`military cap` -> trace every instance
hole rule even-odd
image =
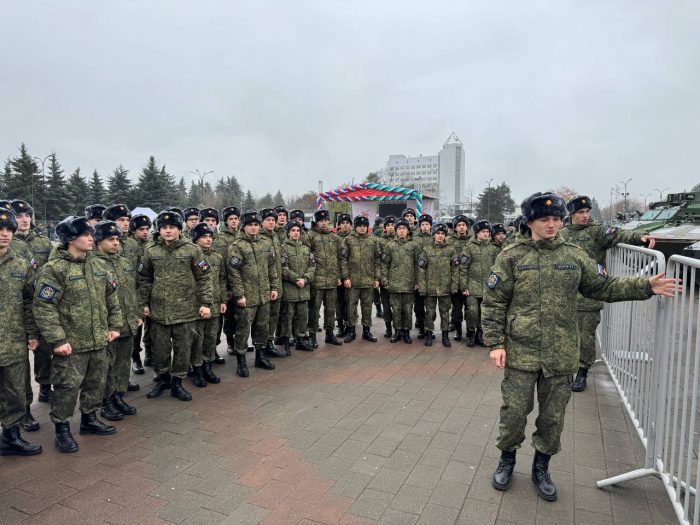
[[[380,217],[376,217],[374,223],[375,226],[379,226],[383,225],[384,220]]]
[[[164,210],[159,213],[155,220],[155,225],[158,230],[162,227],[167,225],[171,225],[181,230],[183,229],[183,223],[184,221],[182,215],[172,210]]]
[[[188,207],[190,208],[185,208],[183,211],[185,220],[192,216],[196,216],[199,218],[200,211],[198,208],[194,207]]]
[[[314,221],[317,222],[325,220],[330,221],[330,213],[328,210],[324,209],[320,209],[316,211],[315,211],[313,215]]]
[[[201,222],[194,225],[189,231],[189,235],[192,241],[195,242],[200,238],[208,234],[214,236],[214,231],[208,224]]]
[[[427,222],[432,225],[433,221],[433,219],[431,215],[427,214],[421,214],[418,219],[417,221],[419,225],[424,222]]]
[[[295,209],[290,211],[289,219],[292,220],[300,219],[303,223],[305,219],[305,215],[302,209]]]
[[[342,222],[346,222],[353,223],[353,220],[351,215],[347,213],[339,213],[336,215],[336,219],[335,221],[336,225],[340,225]]]
[[[494,235],[498,233],[507,233],[506,227],[501,223],[497,223],[492,225],[491,230],[491,234]]]
[[[1,208],[14,211],[9,200],[0,200],[0,208]]]
[[[34,211],[31,205],[26,201],[18,199],[9,202],[16,216],[22,213],[27,213],[33,215]]]
[[[299,228],[301,232],[303,226],[301,225],[295,221],[290,221],[285,224],[285,229],[288,236],[292,228]]]
[[[562,198],[552,193],[545,193],[537,192],[524,200],[521,206],[523,220],[524,224],[536,219],[550,216],[554,216],[562,218],[566,215],[566,204]]]
[[[173,212],[179,215],[182,219],[184,222],[185,217],[184,213],[182,209],[177,207],[169,207],[162,211],[164,211]]]
[[[412,208],[408,207],[402,211],[402,213],[401,217],[404,218],[408,215],[412,215],[415,219],[416,215],[416,211]]]
[[[448,225],[442,222],[438,222],[432,225],[432,227],[431,234],[434,235],[439,232],[446,234],[448,233]]]
[[[85,207],[85,216],[89,219],[95,219],[102,220],[102,215],[104,211],[105,211],[107,207],[101,204],[93,204]]]
[[[353,227],[355,227],[364,226],[369,227],[369,218],[361,215],[354,217],[353,223]]]
[[[102,216],[103,220],[112,221],[122,217],[130,217],[131,213],[129,209],[126,205],[122,204],[115,204],[108,207],[103,211]]]
[[[94,225],[94,231],[93,238],[96,243],[101,241],[110,237],[121,237],[121,231],[115,221],[109,220],[104,220]]]
[[[214,208],[204,208],[200,210],[198,215],[199,221],[203,221],[205,218],[210,217],[215,219],[217,224],[220,222],[219,215],[219,211]]]
[[[284,205],[278,205],[274,207],[274,209],[277,214],[282,213],[284,213],[288,218],[289,216],[289,212]]]
[[[255,223],[259,224],[262,222],[262,218],[260,214],[256,211],[252,210],[247,210],[242,215],[241,222],[243,226]]]
[[[403,226],[409,229],[410,229],[410,225],[408,221],[405,219],[403,218],[396,221],[395,225],[395,229],[399,229],[398,228]]]
[[[455,216],[452,222],[452,228],[456,228],[457,224],[461,222],[465,223],[467,226],[471,226],[470,225],[469,217],[463,214],[460,214]]]
[[[14,234],[17,230],[18,226],[14,212],[10,209],[2,208],[0,211],[0,227],[6,227],[10,229]]]
[[[132,232],[139,228],[146,226],[150,228],[152,223],[149,217],[143,214],[138,214],[133,216],[130,220],[129,227],[129,231]]]
[[[477,233],[482,230],[491,230],[491,225],[489,221],[485,220],[478,220],[473,227],[474,233]]]
[[[383,222],[384,226],[386,226],[388,224],[395,224],[396,222],[396,217],[392,215],[391,215],[384,217]]]
[[[277,219],[277,212],[272,208],[265,208],[259,211],[262,220],[263,220],[267,218],[272,218]]]
[[[235,206],[227,206],[229,207],[225,207],[222,211],[222,215],[224,222],[226,222],[229,216],[234,215],[240,218],[241,214],[241,209]]]
[[[71,215],[62,220],[56,227],[56,233],[59,239],[59,242],[65,247],[69,242],[86,233],[94,234],[95,231],[93,227],[89,222],[87,217],[83,216],[73,216]]]
[[[569,202],[565,205],[570,215],[583,209],[592,209],[591,201],[589,197],[585,196],[577,196],[568,201]]]

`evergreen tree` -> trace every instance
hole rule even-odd
[[[71,214],[73,211],[66,181],[63,175],[64,171],[57,160],[54,152],[49,158],[48,177],[46,183],[47,194],[46,201],[46,210],[47,220],[58,221]]]
[[[509,186],[504,182],[495,187],[486,187],[479,196],[478,218],[486,219],[493,223],[503,222],[505,213],[513,212],[515,204],[511,196],[511,191]]]
[[[4,167],[4,171],[0,179],[0,199],[6,199],[7,191],[7,182],[12,176],[12,170],[10,160],[10,158],[8,158],[5,163]]]
[[[141,172],[135,190],[135,198],[140,206],[151,207],[154,211],[158,211],[173,205],[172,185],[170,182],[170,178],[165,171],[165,167],[159,169],[153,156],[151,156],[148,162]]]
[[[121,164],[116,168],[108,179],[108,185],[105,200],[105,204],[125,204],[131,209],[136,206],[133,196],[133,186],[128,174],[129,173]]]
[[[257,209],[259,210],[265,208],[271,208],[274,206],[273,199],[272,195],[269,193],[267,193],[257,201]]]
[[[35,210],[43,210],[43,198],[44,190],[37,162],[32,158],[27,149],[26,145],[23,142],[20,147],[20,152],[19,156],[10,159],[11,172],[5,180],[5,197],[8,199],[23,199],[28,201],[33,206]]]
[[[220,178],[216,184],[216,195],[220,204],[219,204],[222,208],[227,206],[236,205],[242,202],[244,197],[242,188],[234,175],[230,177]]]
[[[92,202],[88,202],[90,188],[87,181],[82,177],[79,166],[68,179],[67,188],[67,196],[70,209],[69,212],[75,215],[84,215],[86,206],[90,204],[97,204]]]
[[[92,203],[96,203],[105,204],[106,192],[103,184],[98,174],[97,170],[94,170],[89,183],[89,198]]]
[[[274,194],[273,201],[275,206],[280,205],[284,206],[285,205],[285,201],[283,196],[280,190],[279,189],[275,195]]]
[[[177,198],[178,206],[184,208],[189,206],[189,197],[186,186],[185,182],[184,177],[181,177],[176,189],[177,193]]]
[[[245,197],[242,203],[242,211],[254,210],[255,208],[255,200],[250,190],[248,190],[245,195]]]

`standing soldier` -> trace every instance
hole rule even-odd
[[[221,238],[227,243],[227,253],[224,259],[225,266],[228,259],[228,250],[241,233],[239,229],[241,212],[239,208],[235,206],[229,206],[222,209],[223,225],[221,232]],[[234,337],[236,329],[235,321],[236,317],[236,307],[235,300],[230,298],[227,304],[227,309],[223,321],[223,332],[226,338],[228,354],[234,356],[236,353],[234,349]]]
[[[504,246],[504,242],[506,238],[507,232],[505,226],[501,223],[497,223],[492,225],[491,232],[491,243],[498,248],[499,252]]]
[[[275,228],[275,232],[281,245],[287,240],[287,232],[285,226],[289,219],[289,211],[282,205],[278,205],[273,208],[277,215],[277,220]]]
[[[452,223],[453,227],[453,231],[448,237],[447,242],[452,245],[460,256],[471,239],[469,233],[469,218],[465,215],[460,214],[454,217]],[[451,323],[455,331],[454,341],[461,341],[462,337],[462,323],[465,317],[467,304],[467,297],[459,291],[451,296],[452,307],[451,314]]]
[[[517,450],[525,439],[527,417],[533,408],[535,387],[539,406],[532,442],[535,452],[532,468],[532,480],[540,497],[547,501],[557,500],[557,490],[549,474],[549,458],[560,451],[560,438],[564,423],[565,410],[571,395],[571,378],[579,359],[579,335],[578,322],[571,312],[575,310],[578,299],[576,290],[587,297],[609,302],[646,299],[655,294],[672,296],[678,287],[674,279],[665,279],[661,273],[650,278],[609,278],[605,270],[577,246],[565,241],[557,234],[567,210],[563,199],[555,195],[536,193],[522,203],[523,219],[529,230],[525,236],[502,251],[486,281],[483,309],[484,325],[492,362],[505,371],[501,387],[503,402],[500,412],[499,433],[496,445],[501,451],[501,457],[492,478],[492,487],[502,491],[509,489],[515,463]]]
[[[195,207],[184,208],[183,212],[185,219],[183,233],[188,233],[190,229],[200,221],[200,210]]]
[[[129,228],[131,216],[131,212],[127,206],[123,204],[116,204],[107,207],[103,213],[103,220],[115,222],[119,228],[121,235],[119,242],[120,253],[128,258],[135,269],[138,265],[141,248],[136,240],[129,236]]]
[[[13,236],[11,241],[9,247],[15,254],[20,256],[24,258],[29,261],[31,261],[33,257],[31,251],[28,246],[24,241],[18,239]],[[9,200],[0,200],[0,211],[5,210],[12,212],[14,215],[14,210]]]
[[[307,235],[305,241],[310,248],[316,262],[316,271],[311,290],[311,299],[312,303],[309,322],[310,334],[313,348],[317,348],[316,335],[319,324],[319,318],[321,306],[324,310],[325,343],[335,345],[343,345],[334,333],[334,326],[336,315],[337,287],[341,284],[340,277],[340,253],[341,239],[329,229],[330,215],[328,210],[322,209],[314,212],[314,224],[311,230]]]
[[[373,294],[373,299],[374,305],[376,309],[376,317],[383,318],[383,308],[381,299],[380,288],[375,288]],[[376,217],[373,226],[372,235],[380,239],[383,235],[383,219],[380,217]]]
[[[92,255],[94,228],[85,217],[69,216],[57,225],[56,230],[60,245],[38,274],[33,305],[34,317],[42,336],[53,349],[51,380],[55,391],[51,401],[50,416],[55,425],[55,443],[59,451],[65,453],[76,452],[79,448],[70,431],[70,423],[79,395],[81,416],[80,434],[110,435],[116,433],[116,428],[99,421],[96,413],[102,404],[108,367],[107,345],[119,337],[124,321],[117,292],[117,282],[102,261]]]
[[[373,296],[374,290],[379,288],[379,283],[381,276],[381,247],[378,238],[368,233],[369,225],[369,218],[362,216],[356,216],[353,222],[355,232],[346,237],[341,248],[341,279],[346,292],[349,324],[344,342],[349,343],[356,339],[356,325],[358,320],[357,305],[359,300],[362,314],[362,339],[371,342],[376,342],[377,338],[371,333]]]
[[[272,245],[258,234],[262,220],[260,213],[253,211],[245,211],[242,218],[243,233],[229,248],[227,263],[227,276],[229,288],[238,307],[234,344],[237,360],[237,374],[241,377],[249,377],[249,372],[246,361],[247,343],[252,330],[252,336],[255,352],[255,367],[273,371],[275,367],[264,354],[264,347],[268,340],[270,301],[276,300],[279,294],[280,282],[277,272],[275,254]]]
[[[132,360],[132,371],[138,375],[144,374],[143,365],[152,367],[153,363],[150,332],[150,318],[143,318],[142,323],[138,328],[133,341]],[[141,214],[133,215],[129,224],[129,237],[137,242],[138,250],[137,270],[144,253],[152,223],[148,216]],[[140,356],[142,335],[145,349],[145,359],[143,363]],[[138,289],[138,275],[135,281]]]
[[[445,242],[448,231],[447,225],[443,223],[437,223],[432,227],[433,241],[424,246],[417,263],[417,281],[419,294],[424,298],[426,309],[426,325],[425,346],[432,346],[437,307],[439,307],[443,346],[450,347],[449,332],[450,296],[458,291],[460,278],[459,272],[460,256],[453,245]]]
[[[117,292],[120,307],[125,321],[120,330],[120,335],[107,346],[108,366],[101,415],[112,422],[122,420],[124,415],[133,415],[137,412],[136,408],[126,403],[123,398],[127,390],[130,370],[130,358],[133,348],[133,339],[142,323],[137,294],[136,279],[136,268],[131,260],[123,253],[119,253],[121,233],[119,226],[114,221],[102,221],[96,225],[93,239],[97,249],[93,253],[96,259],[100,260],[117,281],[118,285]]]
[[[0,317],[4,329],[0,333],[0,421],[3,428],[0,440],[0,456],[16,455],[27,456],[41,453],[43,447],[26,442],[20,435],[20,424],[27,414],[25,384],[27,379],[28,351],[35,352],[39,345],[38,334],[32,315],[32,300],[34,289],[32,285],[33,273],[30,262],[14,253],[9,246],[18,226],[12,210],[1,209],[0,215]]]
[[[419,247],[419,251],[432,240],[431,233],[432,224],[433,220],[431,215],[427,214],[421,214],[418,219],[417,223],[418,227],[418,231],[412,233],[412,239]],[[420,295],[416,289],[414,300],[414,309],[416,317],[416,326],[419,330],[417,336],[419,340],[425,338],[425,297]]]
[[[416,216],[417,218],[416,212],[413,208],[407,207],[402,212],[401,218],[405,220],[409,223],[409,229],[412,233],[416,226]]]
[[[101,204],[93,204],[85,207],[85,215],[92,227],[103,220],[103,213],[107,207]]]
[[[609,227],[592,222],[590,218],[591,206],[591,199],[586,196],[579,196],[570,200],[566,206],[572,223],[561,230],[561,237],[565,240],[581,247],[586,253],[590,257],[604,268],[606,264],[606,250],[620,243],[624,243],[639,246],[646,245],[650,248],[654,248],[655,242],[648,234],[620,230],[615,227]],[[586,390],[588,369],[594,364],[596,355],[596,338],[595,333],[600,320],[600,313],[604,304],[600,301],[580,297],[577,306],[577,315],[579,324],[580,340],[580,351],[579,368],[575,379],[571,387],[574,392],[580,392]]]
[[[345,288],[342,284],[337,287],[336,310],[336,320],[338,327],[337,338],[346,337],[349,326],[348,317],[348,295]],[[345,213],[339,213],[336,217],[336,235],[341,238],[341,243],[352,234],[352,215]]]
[[[383,317],[386,329],[384,336],[386,338],[392,338],[392,323],[393,319],[389,297],[389,293],[385,286],[380,283],[380,297],[383,307]],[[383,234],[379,239],[381,253],[383,254],[387,247],[387,245],[395,239],[395,230],[394,230],[396,219],[392,214],[383,219]],[[380,269],[380,276],[381,274],[381,267]]]
[[[191,351],[196,333],[196,322],[200,319],[210,319],[213,301],[212,288],[209,276],[210,266],[204,258],[201,250],[188,239],[182,236],[183,217],[174,211],[162,211],[157,217],[155,223],[158,234],[156,241],[148,244],[139,267],[139,297],[144,316],[150,317],[155,370],[156,374],[155,385],[147,394],[148,398],[160,397],[165,390],[170,389],[171,396],[183,401],[191,401],[192,395],[181,385],[189,367]]]
[[[307,339],[308,315],[308,303],[311,297],[310,288],[314,278],[315,270],[315,260],[309,248],[300,241],[303,227],[293,220],[285,225],[289,238],[283,243],[281,260],[282,270],[283,300],[282,332],[286,354],[291,355],[290,344],[289,342],[293,332],[294,337],[295,349],[303,351],[313,351],[313,347]]]
[[[260,211],[262,222],[261,238],[270,242],[274,255],[274,264],[276,274],[281,277],[281,244],[275,231],[277,220],[277,214],[275,209],[267,208]],[[277,328],[281,310],[283,292],[281,285],[276,299],[270,300],[269,307],[269,321],[267,341],[264,350],[267,357],[280,358],[287,357],[286,351],[278,351],[275,347],[275,340],[274,335]]]
[[[474,224],[475,239],[466,245],[462,253],[463,257],[460,262],[461,284],[460,288],[467,299],[467,346],[473,347],[477,344],[485,346],[483,331],[481,323],[481,305],[483,298],[483,286],[499,251],[497,247],[490,243],[490,222],[481,219]]]
[[[417,276],[416,267],[421,249],[419,245],[409,239],[410,226],[408,221],[402,219],[396,222],[396,239],[388,243],[382,253],[382,265],[381,284],[389,292],[394,329],[394,333],[390,340],[391,344],[402,340],[408,344],[413,343],[410,335],[414,294],[417,289]]]

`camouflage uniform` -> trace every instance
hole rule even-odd
[[[565,409],[571,395],[571,374],[577,370],[579,355],[579,332],[577,320],[570,313],[576,309],[578,291],[587,297],[608,302],[647,299],[653,294],[646,278],[611,278],[581,249],[558,236],[552,241],[534,241],[528,236],[504,249],[497,259],[484,287],[483,323],[487,342],[492,349],[504,348],[506,352],[506,370],[501,388],[503,399],[500,415],[500,434],[496,444],[500,450],[513,451],[525,440],[526,417],[532,410],[535,385],[538,391],[539,411],[532,443],[537,451],[550,455],[560,451],[560,436],[564,421]]]
[[[451,321],[457,331],[461,334],[462,330],[462,323],[467,315],[467,297],[458,290],[458,292],[451,295],[452,310],[451,311]],[[467,244],[472,241],[469,233],[462,235],[458,235],[457,233],[453,233],[447,237],[446,242],[454,247],[458,254],[462,254]]]
[[[223,326],[223,331],[231,348],[233,347],[233,338],[236,330],[236,326],[235,322],[236,318],[236,314],[238,307],[235,300],[229,299],[227,305],[227,310],[224,315]],[[226,225],[222,225],[219,234],[219,238],[225,242],[227,246],[227,250],[224,256],[224,267],[227,268],[228,251],[233,243],[238,239],[241,234],[241,230],[230,230]]]
[[[426,314],[425,303],[425,297],[421,296],[416,289],[414,296],[414,310],[416,318],[416,326],[420,329],[425,329],[425,318]],[[432,237],[430,233],[424,233],[420,231],[420,227],[417,223],[416,229],[413,233],[411,240],[419,246],[419,253],[423,248],[424,246],[432,242]]]
[[[443,333],[449,329],[449,316],[451,303],[450,295],[458,292],[460,277],[459,271],[460,259],[455,247],[448,243],[438,244],[434,242],[425,245],[417,261],[417,276],[418,292],[425,300],[426,311],[425,326],[426,330],[433,332],[436,315],[436,307],[439,307],[440,315],[440,326]]]
[[[352,323],[349,323],[349,316],[348,305],[349,293],[346,289],[341,280],[341,284],[337,287],[336,306],[336,321],[341,333]],[[352,233],[352,231],[344,232],[336,231],[336,235],[340,238],[341,242],[340,245],[342,250],[343,243]]]
[[[341,238],[329,230],[323,230],[315,225],[306,236],[305,242],[310,248],[316,262],[316,271],[311,289],[311,298],[312,304],[309,321],[309,328],[311,333],[315,333],[319,325],[319,318],[321,305],[324,309],[324,319],[323,326],[326,331],[333,331],[336,315],[337,288],[340,275],[340,256]]]
[[[397,238],[387,244],[382,254],[382,263],[381,284],[389,291],[393,320],[396,329],[409,331],[411,329],[412,313],[414,294],[416,290],[417,278],[416,266],[421,249],[420,245],[410,240],[401,240]]]
[[[383,312],[383,318],[386,323],[391,323],[393,319],[389,293],[385,286],[380,281],[380,296]],[[378,239],[380,250],[380,260],[387,247],[388,244],[396,239],[395,235],[390,235],[384,234]],[[380,279],[381,277],[381,264],[380,266]]]
[[[127,233],[123,233],[120,239],[120,247],[119,251],[121,255],[127,258],[131,264],[133,268],[138,268],[140,258],[143,253],[143,248],[140,242]]]
[[[211,307],[213,303],[212,284],[209,276],[210,268],[199,247],[183,237],[181,237],[168,246],[163,239],[159,237],[156,241],[148,244],[139,267],[139,294],[141,307],[149,307],[150,313],[153,351],[154,357],[154,370],[160,375],[169,373],[174,377],[181,379],[185,377],[189,366],[191,350],[196,334],[196,322],[200,319],[199,310],[200,306]]]
[[[368,327],[372,326],[372,313],[374,282],[380,280],[381,274],[381,246],[377,237],[368,233],[361,235],[355,232],[345,238],[341,247],[340,261],[341,265],[341,280],[351,279],[351,288],[344,290],[347,297],[348,321],[350,327],[354,327],[358,322],[357,303],[360,302],[362,317],[362,327]]]
[[[140,359],[139,355],[141,351],[141,346],[142,338],[147,355],[150,355],[151,351],[150,318],[144,316],[142,325],[138,327],[133,339],[132,354],[132,359],[136,360],[137,356],[140,364]],[[135,267],[137,271],[136,282],[136,287],[138,290],[138,270],[141,259],[145,252],[145,248],[148,243],[147,240],[141,240],[129,233],[129,238],[135,240],[137,249],[136,263]]]
[[[270,300],[269,311],[268,340],[272,340],[278,325],[281,313],[283,291],[280,286],[278,298],[274,301]],[[260,236],[271,244],[274,252],[276,272],[279,277],[281,274],[281,244],[277,235],[274,231],[270,232],[261,227],[260,230]]]
[[[77,399],[80,393],[80,411],[85,414],[94,413],[102,403],[108,367],[107,347],[109,331],[120,331],[124,324],[124,319],[119,303],[116,280],[102,261],[89,252],[83,261],[76,259],[65,249],[59,247],[37,275],[33,310],[36,323],[42,336],[53,349],[69,342],[72,348],[72,354],[65,356],[54,355],[52,361],[51,383],[54,387],[50,417],[54,423],[68,422],[73,415]]]
[[[483,297],[483,290],[484,284],[498,253],[498,248],[491,244],[490,239],[482,240],[475,239],[467,244],[463,250],[460,269],[461,274],[460,291],[469,290],[469,295],[467,299],[467,318],[466,323],[468,331],[481,332],[481,305]]]
[[[203,250],[203,255],[210,268],[209,274],[212,286],[213,302],[211,308],[211,317],[207,319],[200,319],[196,321],[197,341],[193,348],[193,354],[190,359],[190,364],[194,367],[198,367],[205,363],[213,362],[216,357],[216,349],[218,345],[220,330],[221,304],[225,304],[228,299],[226,270],[222,256],[212,249]]]
[[[282,245],[281,262],[281,271],[283,290],[283,312],[282,337],[292,337],[303,338],[307,336],[308,313],[308,303],[311,297],[310,288],[315,272],[315,260],[309,248],[300,241],[294,241],[287,238]],[[295,282],[302,277],[305,281],[304,288],[299,288]]]

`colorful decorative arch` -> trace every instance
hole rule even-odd
[[[406,201],[414,198],[416,202],[416,211],[420,216],[423,208],[422,201],[423,195],[417,190],[402,187],[369,182],[365,182],[325,192],[321,192],[318,196],[317,201],[317,209],[321,209],[323,201],[342,202],[381,201],[387,202],[396,201]]]

